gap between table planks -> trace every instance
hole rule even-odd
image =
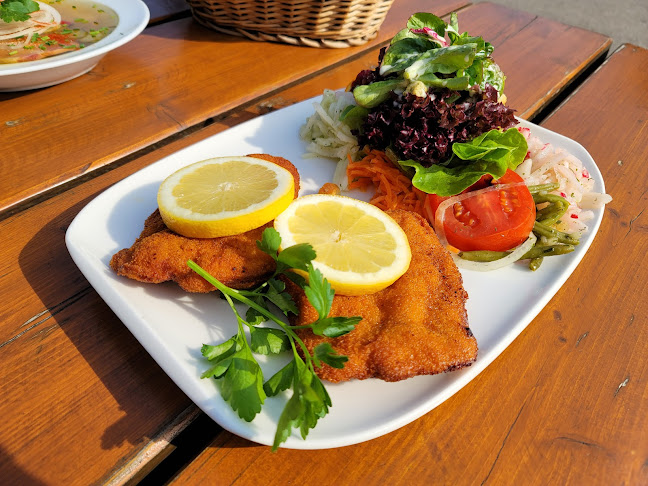
[[[494,363],[462,390],[426,416],[386,436],[365,443],[338,449],[314,451],[282,450],[276,453],[226,432],[219,434],[204,452],[172,478],[171,484],[249,484],[263,480],[264,484],[459,484],[648,484],[646,431],[648,427],[648,350],[644,344],[648,338],[648,304],[644,298],[648,269],[640,263],[648,251],[648,167],[644,162],[648,157],[648,77],[648,50],[625,44],[579,89],[545,121],[544,126],[584,144],[597,163],[615,200],[608,205],[599,233],[579,267],[543,311]]]
[[[64,410],[78,410],[85,420],[91,420],[99,402],[105,408],[102,419],[84,426],[84,430],[74,430],[77,442],[70,453],[92,458],[93,463],[79,480],[88,479],[100,469],[116,463],[116,468],[108,475],[124,479],[121,467],[142,457],[148,448],[159,446],[145,439],[165,435],[163,425],[192,405],[144,353],[132,337],[90,288],[71,261],[63,245],[63,233],[73,216],[101,189],[165,155],[260,112],[269,104],[276,105],[276,98],[259,103],[251,112],[237,112],[233,117],[128,164],[2,222],[3,234],[11,235],[2,258],[3,277],[1,284],[6,303],[0,321],[14,324],[13,330],[4,325],[2,340],[6,353],[12,345],[11,364],[5,371],[15,377],[11,383],[20,382],[28,373],[29,357],[44,350],[61,357],[71,369],[79,369],[77,373],[65,376],[63,367],[51,375],[31,379],[30,385],[42,390],[54,400],[61,402],[56,407],[60,432],[51,427],[37,438],[44,443],[56,444],[62,440],[61,435],[78,419]],[[293,102],[318,93],[333,80],[347,81],[362,68],[375,62],[376,51],[285,92],[284,101]],[[19,430],[21,420],[15,412],[4,411],[8,431],[3,448],[16,458],[16,465],[37,463],[38,451],[30,448],[36,438],[31,431]],[[124,421],[124,412],[140,422],[128,423],[136,431],[128,437],[139,437],[136,443],[120,444],[108,451],[86,443],[88,438],[99,437],[108,424]],[[10,390],[5,403],[22,403],[37,413],[40,397],[29,398],[30,389]],[[140,383],[119,382],[112,375],[124,376],[123,363],[129,363],[128,368],[137,365],[137,377],[146,376],[146,394],[138,390]],[[517,97],[527,103],[514,104],[522,111],[532,105],[535,98],[533,87],[528,85],[528,90]],[[61,480],[69,480],[72,470],[49,463]],[[91,331],[98,333],[90,339],[86,328],[93,319],[99,323]],[[78,382],[90,380],[86,389],[79,390]],[[150,410],[156,408],[144,417],[136,409]],[[93,401],[84,400],[84,394],[92,395]],[[117,432],[126,430],[124,425],[116,427]],[[94,353],[102,354],[103,360],[96,359]],[[61,288],[60,281],[66,281],[66,286]],[[69,349],[70,340],[76,349]],[[142,462],[143,468],[151,462]],[[63,390],[65,398],[58,396]],[[37,254],[43,260],[35,260]]]
[[[0,181],[0,211],[96,169],[206,120],[341,63],[386,42],[404,25],[409,15],[420,3],[416,0],[400,0],[392,6],[376,38],[365,45],[346,49],[316,49],[273,43],[257,42],[216,33],[201,26],[191,19],[181,19],[148,28],[130,43],[106,55],[92,71],[76,79],[46,89],[14,94],[1,94],[0,138],[12,142],[4,146],[0,167],[4,176]],[[437,0],[430,6],[433,12],[442,16],[467,4],[462,0]]]

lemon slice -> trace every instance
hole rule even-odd
[[[163,181],[158,192],[158,206],[163,220],[168,228],[184,236],[200,238],[209,238],[239,234],[261,226],[273,219],[285,209],[294,198],[294,179],[289,171],[271,162],[251,157],[219,157],[195,163],[178,170]]]
[[[334,195],[314,194],[295,199],[282,214],[275,219],[274,226],[281,236],[283,248],[302,243],[310,243],[318,254],[313,264],[329,282],[336,293],[343,295],[358,295],[374,293],[390,285],[407,271],[411,258],[411,251],[406,235],[400,226],[387,214],[371,204],[344,196]]]

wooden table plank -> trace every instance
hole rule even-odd
[[[546,380],[546,388],[553,390],[542,406],[547,410],[561,411],[560,425],[539,434],[537,442],[553,440],[550,447],[530,451],[527,456],[512,454],[509,465],[518,460],[530,465],[542,454],[555,463],[561,462],[560,474],[554,475],[559,483],[568,478],[568,470],[576,467],[584,472],[584,478],[603,484],[647,484],[648,431],[648,350],[645,345],[648,335],[648,303],[645,298],[648,281],[648,271],[642,263],[648,251],[648,161],[648,50],[632,45],[623,45],[592,78],[542,125],[582,143],[592,155],[604,176],[607,190],[615,199],[606,209],[606,215],[594,245],[583,262],[590,270],[581,269],[563,290],[563,321],[578,323],[567,332],[578,346],[560,358],[562,362]],[[497,470],[497,477],[504,478],[508,471]],[[575,306],[569,307],[569,296],[575,296]],[[567,389],[575,385],[577,391]]]
[[[603,172],[608,192],[613,195],[597,237],[580,266],[543,311],[492,365],[452,398],[412,424],[372,441],[339,449],[316,451],[281,450],[276,454],[223,431],[203,453],[175,478],[174,484],[209,482],[213,484],[244,484],[261,480],[269,484],[291,483],[440,484],[647,484],[648,443],[645,432],[648,428],[648,352],[646,348],[648,305],[644,297],[648,271],[641,263],[648,250],[647,229],[648,167],[644,162],[648,157],[648,77],[648,50],[628,45],[612,56],[598,72],[545,122],[546,127],[579,141],[589,150]]]
[[[254,41],[215,33],[202,27],[191,19],[184,19],[148,28],[130,43],[108,54],[90,73],[60,85],[28,93],[1,94],[0,138],[13,141],[4,150],[0,165],[3,177],[0,181],[0,211],[58,185],[87,173],[176,133],[335,65],[385,42],[399,30],[418,4],[418,0],[399,0],[391,9],[376,39],[363,46],[346,49],[317,49]],[[438,0],[429,6],[432,11],[441,15],[465,5],[462,0]]]
[[[3,305],[0,347],[2,366],[0,372],[1,408],[4,418],[0,444],[0,476],[6,484],[32,484],[31,479],[57,484],[92,484],[139,449],[146,448],[166,423],[170,423],[192,405],[150,358],[78,272],[71,272],[74,266],[64,246],[64,229],[87,200],[68,194],[66,210],[52,212],[53,206],[45,204],[36,220],[25,214],[0,223],[1,232],[9,238],[0,257],[2,272],[0,283],[4,303],[17,299],[9,306]],[[58,273],[62,266],[70,271]]]
[[[7,237],[0,259],[0,292],[3,296],[3,304],[0,308],[0,387],[1,391],[0,412],[3,417],[3,432],[0,436],[0,477],[9,484],[27,484],[29,478],[55,484],[91,484],[109,478],[124,479],[125,470],[136,460],[138,467],[156,458],[142,454],[161,453],[160,437],[165,441],[177,425],[177,417],[187,414],[191,417],[194,406],[160,369],[90,286],[71,259],[65,247],[64,234],[73,217],[97,194],[134,171],[194,141],[190,138],[117,169],[0,222],[0,232]]]
[[[507,77],[505,89],[510,105],[518,110],[518,115],[527,119],[531,118],[557,97],[580,74],[589,66],[606,53],[612,41],[609,37],[523,12],[508,9],[499,5],[479,3],[461,13],[459,28],[468,28],[469,32],[484,33],[484,37],[496,47],[493,57],[500,65]],[[529,92],[529,83],[533,89],[533,97],[525,99],[534,102],[528,105],[520,106],[516,102]],[[502,19],[499,25],[494,26],[493,17]]]

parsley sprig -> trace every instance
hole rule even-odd
[[[276,270],[270,278],[256,289],[248,291],[231,289],[220,282],[191,260],[187,264],[221,292],[237,318],[238,333],[219,345],[203,345],[201,352],[213,365],[202,374],[202,378],[215,378],[220,388],[222,396],[242,419],[250,422],[260,412],[265,399],[291,388],[293,392],[279,419],[272,449],[276,450],[290,435],[293,428],[299,429],[303,440],[327,412],[332,404],[329,394],[314,370],[324,363],[336,368],[343,368],[348,358],[337,353],[329,343],[323,343],[314,348],[312,355],[294,330],[309,327],[317,336],[338,337],[353,330],[362,317],[328,317],[335,294],[329,283],[311,263],[317,254],[310,244],[298,244],[279,251],[281,237],[275,229],[267,228],[256,245],[275,260]],[[298,310],[281,276],[290,280],[302,288],[309,301],[317,311],[318,319],[309,325],[291,327],[284,319],[290,314],[297,314]],[[264,383],[263,373],[253,354],[277,354],[291,350],[293,359]],[[234,300],[249,306],[244,319],[240,314],[234,304]],[[266,321],[273,321],[280,328],[260,327]],[[293,271],[295,269],[308,273],[308,280]],[[249,331],[249,341],[245,332],[246,326]],[[276,316],[277,308],[282,317]]]
[[[0,19],[5,22],[8,23],[15,21],[25,21],[30,19],[29,14],[39,10],[39,6],[37,2],[33,0],[2,0],[0,3]]]

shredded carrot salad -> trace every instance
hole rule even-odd
[[[395,167],[384,152],[373,149],[368,151],[365,157],[355,162],[351,161],[350,156],[347,172],[349,182],[348,189],[358,189],[365,191],[371,187],[375,188],[375,194],[369,202],[383,210],[394,209],[401,209],[416,212],[425,217],[423,206],[425,198],[425,193],[414,187],[410,179]]]

